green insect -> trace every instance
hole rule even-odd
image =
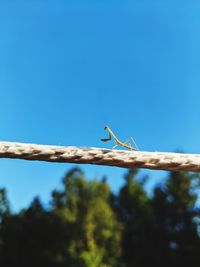
[[[109,127],[107,124],[104,128],[104,130],[107,130],[109,134],[109,137],[104,139],[101,139],[101,141],[106,142],[111,140],[113,136],[113,138],[116,144],[117,145],[113,146],[113,149],[118,146],[121,146],[127,148],[131,150],[138,150],[138,148],[132,147],[130,143],[127,142],[133,141],[131,142],[135,143],[132,137],[127,140],[126,142],[122,142],[117,138],[113,132]]]

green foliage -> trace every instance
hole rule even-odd
[[[182,266],[186,263],[197,267],[200,263],[198,255],[200,246],[200,240],[198,235],[196,222],[199,222],[199,210],[194,207],[197,200],[194,189],[191,190],[194,179],[198,177],[187,173],[179,173],[171,172],[166,183],[161,187],[155,187],[153,198],[149,198],[144,190],[143,185],[137,181],[136,177],[137,173],[135,170],[129,170],[125,176],[125,184],[121,189],[118,196],[114,198],[113,205],[124,227],[122,243],[123,254],[123,258],[127,266],[136,266],[140,267],[149,264],[152,266]]]
[[[164,184],[155,188],[152,197],[149,197],[144,189],[144,182],[140,182],[136,179],[137,171],[129,169],[124,178],[124,184],[117,195],[113,194],[105,179],[89,181],[85,178],[84,173],[78,168],[73,168],[63,178],[61,190],[53,190],[50,207],[44,208],[39,198],[35,198],[28,208],[14,215],[10,213],[9,202],[4,189],[0,189],[0,266],[38,267],[42,266],[59,267],[117,267],[170,266],[174,267],[185,266],[200,266],[199,254],[200,250],[200,240],[198,231],[200,216],[199,210],[196,205],[197,197],[198,175],[172,172]]]
[[[123,257],[125,262],[127,266],[144,266],[147,264],[149,257],[148,252],[150,248],[149,237],[149,226],[151,223],[151,209],[150,200],[147,195],[142,186],[135,178],[137,171],[133,170],[129,170],[125,176],[125,184],[121,189],[118,196],[118,211],[119,217],[124,225],[123,240]]]
[[[120,250],[121,224],[116,220],[116,216],[109,202],[109,198],[111,194],[109,187],[105,181],[100,182],[96,181],[88,182],[84,177],[83,173],[79,169],[74,168],[63,178],[64,190],[60,192],[52,193],[54,211],[62,217],[63,216],[67,222],[71,224],[72,235],[69,247],[70,258],[74,265],[86,266],[92,266],[96,267],[105,265],[106,266],[118,266],[120,261]]]
[[[4,215],[8,215],[10,212],[9,202],[7,198],[6,191],[5,189],[0,189],[0,218]]]
[[[197,200],[197,196],[192,189],[191,191],[193,181],[196,177],[187,173],[171,172],[166,185],[162,188],[156,188],[154,191],[154,197],[152,200],[152,206],[154,210],[154,226],[158,234],[156,240],[157,243],[159,243],[160,253],[163,253],[163,258],[165,262],[166,266],[181,266],[185,265],[199,266],[199,259],[198,255],[199,253],[200,241],[197,230],[197,226],[195,221],[200,215],[199,210],[194,206]]]

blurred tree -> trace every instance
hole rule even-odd
[[[3,188],[1,188],[0,191],[0,221],[2,218],[2,216],[10,214],[10,209],[9,202],[7,198],[6,190]]]
[[[3,188],[1,188],[0,191],[0,259],[2,254],[2,249],[4,245],[4,241],[2,235],[2,224],[5,219],[10,215],[10,207],[9,202],[7,198],[6,190]]]
[[[155,188],[151,199],[144,190],[144,181],[136,179],[137,171],[129,169],[125,176],[125,182],[117,195],[112,194],[105,178],[100,181],[89,181],[85,179],[84,174],[79,168],[74,168],[64,176],[62,190],[53,190],[50,207],[44,208],[39,198],[35,198],[27,209],[23,210],[17,214],[11,214],[5,190],[0,189],[0,266],[7,267],[11,266],[22,267],[28,266],[32,267],[39,266],[62,267],[66,266],[73,267],[143,267],[149,266],[179,267],[190,265],[196,267],[200,265],[200,240],[198,230],[200,218],[199,210],[195,205],[197,198],[198,175],[193,175],[186,173],[171,172],[166,182]]]
[[[187,266],[191,264],[194,266],[200,266],[200,260],[199,256],[200,248],[200,239],[197,230],[197,224],[199,217],[199,211],[195,206],[197,197],[192,189],[191,191],[194,176],[187,173],[175,172],[170,173],[167,182],[162,186],[155,188],[152,200],[147,196],[141,184],[135,178],[137,172],[134,170],[129,170],[125,177],[125,184],[121,189],[118,197],[113,203],[124,226],[123,241],[123,256],[127,266],[136,266],[140,267],[149,265],[152,266]]]
[[[117,210],[119,217],[124,225],[123,242],[123,257],[127,266],[147,266],[151,260],[151,241],[149,238],[151,232],[149,228],[151,221],[151,208],[150,201],[148,197],[141,184],[135,178],[138,170],[130,169],[125,176],[125,184],[121,189],[117,198],[118,202],[115,198],[114,205]]]
[[[18,266],[23,267],[28,266],[32,267],[39,266],[49,266],[51,267],[64,266],[68,265],[68,256],[66,247],[70,244],[66,243],[69,239],[68,236],[71,230],[67,228],[67,224],[62,221],[59,216],[50,211],[45,211],[43,208],[41,203],[38,198],[35,198],[28,209],[21,212],[19,214],[10,216],[3,220],[1,230],[1,234],[4,244],[1,251],[0,262],[0,266]]]
[[[72,266],[97,267],[121,266],[120,256],[121,254],[121,247],[120,245],[122,225],[116,220],[116,216],[109,203],[109,199],[111,194],[110,189],[105,179],[101,182],[95,181],[90,182],[85,179],[82,171],[78,168],[73,168],[63,179],[64,191],[54,191],[52,195],[52,204],[55,212],[58,214],[71,224],[71,239],[68,251],[71,257],[72,262]]]
[[[197,176],[181,172],[171,172],[165,185],[159,188],[155,188],[154,193],[154,197],[152,200],[152,205],[154,212],[155,231],[158,234],[154,236],[158,251],[158,254],[160,259],[157,265],[161,264],[161,261],[164,262],[164,266],[200,266],[200,260],[199,256],[200,250],[200,239],[197,230],[197,224],[200,214],[195,205],[197,200],[197,196],[194,190],[191,189],[194,180]]]

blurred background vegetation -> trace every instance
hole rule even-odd
[[[52,192],[49,206],[43,205],[38,197],[34,198],[29,207],[13,214],[10,209],[10,204],[4,188],[0,189],[0,266],[39,266],[100,267],[177,266],[200,266],[200,243],[199,226],[200,212],[197,202],[197,191],[199,184],[199,177],[195,174],[170,172],[165,183],[154,188],[153,194],[149,196],[144,189],[145,179],[137,179],[137,170],[129,169],[124,176],[124,183],[117,194],[113,194],[105,178],[100,181],[94,180],[88,181],[81,169],[74,167],[63,177],[61,189]]]

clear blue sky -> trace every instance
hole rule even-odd
[[[173,151],[181,149],[189,153],[199,153],[200,117],[200,1],[172,0],[163,1],[157,0],[62,0],[38,0],[22,1],[0,0],[0,140],[5,141],[30,142],[43,144],[110,147],[111,143],[103,144],[99,140],[106,135],[103,129],[105,122],[110,125],[121,140],[133,135],[141,150],[150,151]],[[6,187],[14,211],[28,205],[35,195],[39,195],[43,202],[47,202],[52,189],[59,186],[64,173],[75,165],[0,159],[0,187]],[[108,181],[115,191],[123,182],[122,176],[126,170],[117,168],[85,165],[81,165],[90,179],[95,177],[100,178],[104,175],[108,175]],[[167,173],[155,171],[147,172],[151,174],[152,183],[160,180]]]

